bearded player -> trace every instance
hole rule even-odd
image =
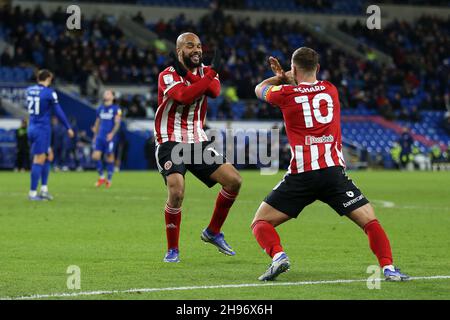
[[[291,71],[285,73],[275,58],[270,57],[269,61],[276,76],[265,80],[256,86],[255,91],[258,98],[280,108],[284,118],[288,138],[291,149],[292,157],[288,171],[282,180],[263,201],[256,213],[251,226],[254,235],[258,243],[272,259],[272,263],[266,272],[258,278],[263,281],[273,280],[280,274],[288,270],[290,266],[289,260],[281,245],[280,239],[275,227],[293,218],[297,218],[301,211],[308,205],[317,200],[327,203],[341,216],[346,216],[364,230],[368,237],[370,246],[382,269],[386,280],[399,281],[408,279],[407,275],[401,273],[399,269],[394,267],[390,244],[388,238],[376,217],[372,206],[366,198],[346,174],[342,150],[340,123],[340,107],[337,89],[331,82],[317,80],[316,76],[320,67],[318,54],[310,48],[302,47],[293,52],[291,63]]]
[[[176,44],[177,55],[174,59],[174,65],[167,68],[159,74],[158,85],[158,108],[155,116],[156,156],[158,168],[164,179],[168,190],[168,197],[165,208],[165,216],[168,250],[163,262],[179,262],[179,238],[181,218],[181,208],[184,195],[185,183],[184,174],[189,171],[210,188],[217,183],[223,186],[217,197],[211,221],[201,234],[201,239],[216,246],[221,253],[232,256],[236,254],[227,243],[221,230],[229,211],[237,196],[241,185],[241,178],[237,170],[220,155],[211,145],[203,129],[207,108],[207,97],[216,98],[220,92],[220,82],[218,76],[220,69],[220,56],[217,50],[210,67],[202,65],[202,45],[198,36],[192,33],[183,33],[178,38]],[[206,161],[202,155],[207,155],[211,161]],[[183,148],[183,154],[176,151]],[[190,161],[184,156],[190,156]]]

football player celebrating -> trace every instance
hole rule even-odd
[[[31,146],[31,153],[33,156],[33,162],[31,170],[31,185],[29,193],[29,200],[35,201],[48,200],[52,200],[53,198],[48,191],[48,180],[50,169],[50,161],[52,161],[53,155],[50,147],[51,137],[51,117],[54,113],[65,127],[70,138],[74,138],[74,133],[58,101],[57,93],[50,86],[53,79],[53,75],[49,70],[43,69],[38,72],[37,77],[38,84],[27,88],[27,105],[30,119],[29,120],[28,136]],[[37,193],[37,187],[41,179],[41,191],[39,195]]]
[[[263,281],[274,280],[279,274],[288,270],[290,266],[289,260],[281,245],[280,237],[274,228],[292,218],[296,218],[306,206],[317,200],[327,203],[341,216],[346,216],[358,225],[368,236],[370,247],[383,270],[386,280],[399,281],[409,278],[394,267],[390,244],[388,238],[376,217],[372,206],[366,198],[346,174],[342,150],[340,123],[340,107],[338,93],[336,87],[328,81],[317,80],[316,76],[319,70],[319,55],[312,49],[302,46],[293,53],[291,61],[291,71],[284,72],[276,58],[270,57],[269,62],[276,75],[263,81],[255,87],[255,92],[258,98],[280,108],[283,115],[292,156],[288,171],[282,180],[263,201],[256,213],[251,226],[254,235],[258,243],[272,259],[271,267],[258,279]]]
[[[237,170],[221,155],[213,148],[203,129],[207,108],[207,97],[216,98],[220,92],[220,82],[218,77],[221,67],[219,51],[215,53],[211,66],[203,66],[202,61],[202,45],[198,36],[192,33],[183,33],[177,38],[176,47],[177,55],[174,59],[174,65],[167,68],[159,74],[158,85],[158,108],[155,116],[156,156],[158,168],[164,179],[168,190],[168,197],[164,212],[165,216],[168,251],[164,258],[164,262],[179,262],[179,239],[181,216],[181,208],[184,196],[185,184],[184,174],[188,170],[210,188],[217,183],[223,186],[217,197],[213,214],[210,223],[201,234],[201,239],[216,246],[221,253],[232,256],[236,254],[225,240],[221,228],[227,217],[228,213],[238,194],[241,184],[241,178]],[[182,158],[175,150],[181,147],[185,150]],[[186,160],[186,155],[190,155],[191,162]],[[211,159],[206,159],[205,154]]]
[[[104,184],[108,188],[111,186],[113,173],[114,173],[114,153],[116,142],[116,135],[120,128],[121,122],[121,111],[120,107],[114,104],[114,92],[111,90],[105,90],[103,97],[104,103],[98,107],[96,114],[96,119],[93,130],[95,136],[93,140],[94,142],[94,151],[91,158],[96,162],[99,178],[95,185],[97,188]],[[107,180],[104,176],[103,161],[102,159],[103,153],[106,157]]]

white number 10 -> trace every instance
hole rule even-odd
[[[313,110],[312,110],[307,96],[299,96],[295,97],[295,102],[302,105],[305,122],[307,128],[313,127],[313,115],[317,122],[324,124],[330,123],[333,118],[333,103],[332,99],[330,95],[326,93],[320,93],[315,95],[312,101],[313,106]],[[327,115],[323,116],[320,111],[320,100],[325,100],[327,104]]]

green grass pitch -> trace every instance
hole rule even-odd
[[[262,199],[280,179],[283,173],[272,176],[262,176],[256,171],[244,171],[242,191],[231,211],[223,229],[227,240],[237,253],[234,257],[223,256],[212,246],[200,241],[200,232],[209,223],[219,186],[209,189],[190,174],[186,175],[186,189],[180,239],[181,262],[177,264],[164,264],[162,259],[166,249],[163,209],[167,193],[163,181],[157,172],[122,172],[115,174],[112,189],[95,189],[96,173],[52,173],[50,177],[50,190],[56,198],[51,202],[37,203],[27,201],[29,173],[0,172],[0,298],[52,294],[118,290],[118,293],[50,298],[97,299],[450,299],[450,278],[414,280],[402,283],[381,283],[380,289],[368,290],[366,282],[298,284],[305,281],[364,280],[370,275],[365,271],[369,265],[376,265],[376,259],[369,249],[366,235],[346,218],[340,217],[326,205],[318,202],[306,208],[297,220],[292,220],[278,228],[285,249],[291,260],[291,270],[279,277],[276,283],[292,282],[296,284],[279,286],[211,288],[130,293],[119,292],[135,288],[175,288],[191,286],[217,286],[235,284],[259,284],[257,278],[266,268],[270,261],[255,241],[249,226],[254,214]],[[373,203],[378,217],[390,237],[395,263],[412,277],[450,276],[450,172],[405,172],[369,171],[348,173]],[[71,265],[79,266],[81,271],[81,290],[67,289],[67,268]]]

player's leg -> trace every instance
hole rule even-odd
[[[400,271],[394,267],[391,247],[389,239],[380,223],[375,215],[374,210],[370,203],[368,203],[348,213],[347,217],[357,224],[368,235],[369,245],[372,251],[377,258],[380,266],[383,270],[386,280],[397,281],[407,280],[409,278],[407,275],[400,273]]]
[[[98,181],[97,181],[95,185],[96,187],[100,187],[102,185],[106,182],[104,175],[104,171],[102,157],[103,153],[102,152],[102,147],[101,143],[98,138],[97,138],[94,144],[94,150],[92,154],[92,160],[96,162],[96,168],[99,175]]]
[[[268,269],[258,279],[262,281],[267,281],[274,280],[280,274],[288,270],[290,266],[289,258],[284,252],[279,235],[275,229],[279,225],[291,219],[291,217],[273,207],[266,202],[262,202],[256,213],[251,225],[251,228],[254,236],[261,248],[272,258],[272,262]]]
[[[376,218],[374,211],[368,200],[348,176],[343,167],[332,167],[322,171],[322,180],[323,182],[321,200],[329,205],[341,216],[346,216],[353,221],[364,230],[368,237],[370,246],[373,252],[376,256],[383,271],[392,269],[392,272],[396,272],[394,267],[392,266],[393,260],[389,241],[383,229]],[[396,273],[394,278],[390,276],[389,271],[385,271],[386,279],[393,280],[400,279],[400,273]]]
[[[47,156],[42,169],[41,180],[40,196],[48,200],[53,200],[53,196],[49,193],[48,188],[48,180],[50,172],[50,165],[51,163],[54,159],[54,154],[52,148],[49,148]]]
[[[264,274],[258,278],[263,281],[273,280],[280,274],[288,270],[290,266],[289,259],[282,247],[280,237],[274,228],[292,218],[297,218],[303,208],[315,201],[317,197],[316,190],[317,179],[315,172],[309,172],[296,175],[286,174],[281,182],[277,184],[261,204],[256,213],[251,226],[253,234],[259,244],[272,259],[272,263]]]
[[[219,233],[238,194],[242,184],[242,179],[239,173],[234,166],[229,163],[226,163],[221,165],[218,169],[211,174],[210,178],[213,180],[218,182],[222,187],[216,198],[215,206],[213,214],[207,229],[212,235],[217,235]]]
[[[115,159],[114,152],[114,141],[111,141],[107,143],[106,162],[107,176],[106,187],[108,188],[111,186],[113,174],[114,174],[114,163]]]
[[[29,199],[32,200],[42,200],[44,199],[37,195],[37,188],[42,175],[42,171],[46,160],[46,155],[45,153],[41,153],[39,154],[35,154],[33,157],[33,162],[31,170],[31,181],[29,195]]]
[[[33,162],[31,167],[30,182],[29,200],[37,201],[46,200],[37,194],[37,188],[42,175],[42,171],[44,164],[46,160],[46,152],[48,152],[49,147],[46,132],[39,130],[34,129],[30,129],[28,133],[29,140],[31,145],[31,153],[33,157]]]
[[[155,152],[155,156],[158,169],[164,179],[168,193],[168,197],[164,211],[165,219],[167,242],[168,250],[164,258],[163,262],[179,262],[179,239],[181,219],[181,208],[184,196],[184,175],[186,172],[186,166],[182,163],[178,164],[174,164],[172,160],[173,157],[172,152],[174,148],[179,144],[175,142],[165,142],[164,144],[158,145]]]
[[[185,186],[184,181],[184,176],[181,174],[176,172],[166,176],[168,196],[164,214],[165,214],[166,232],[168,251],[164,259],[165,262],[179,262],[179,240],[181,220],[181,208],[184,196],[184,190]]]
[[[221,229],[238,194],[242,181],[238,171],[229,163],[227,163],[226,158],[215,150],[212,143],[208,141],[200,144],[193,144],[192,147],[191,159],[194,159],[194,164],[188,165],[188,169],[199,179],[210,188],[217,183],[221,184],[222,188],[217,197],[213,214],[209,224],[207,228],[203,229],[201,236],[202,240],[215,246],[222,253],[231,256],[235,255],[235,253],[229,244],[225,240]],[[198,158],[202,159],[200,163],[195,163]],[[200,157],[197,155],[201,152]]]

